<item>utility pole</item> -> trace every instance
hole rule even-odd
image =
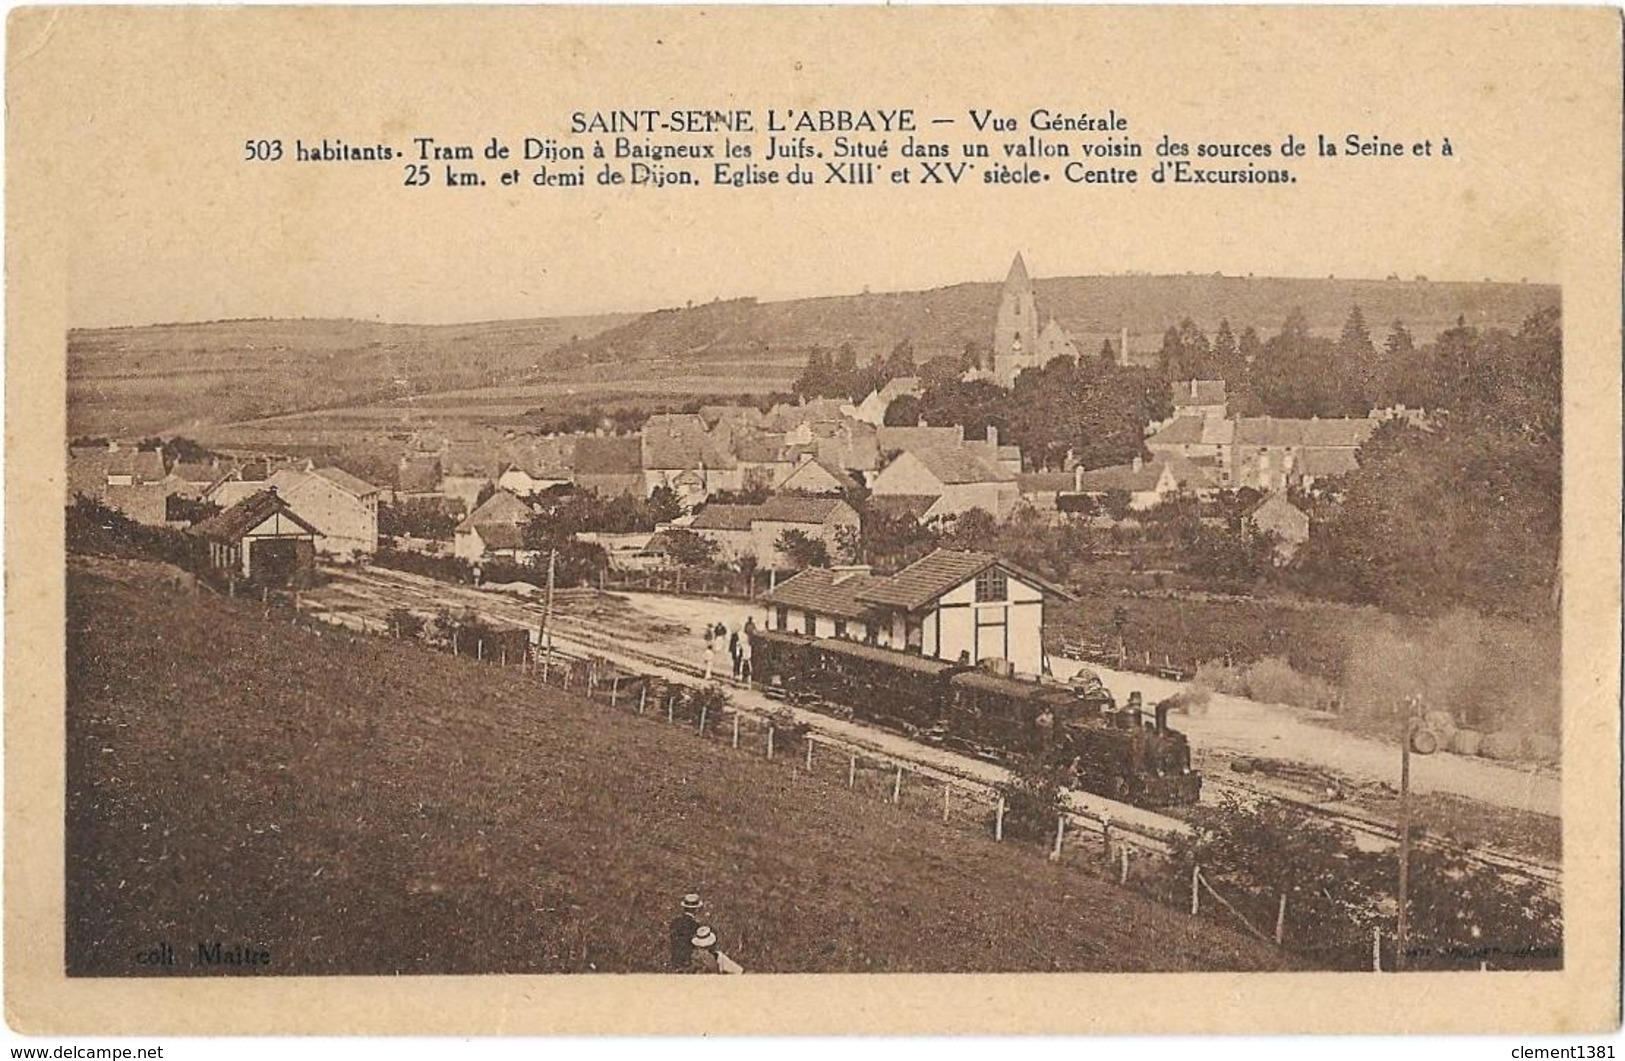
[[[551,644],[551,624],[553,613],[555,578],[557,552],[556,548],[549,551],[549,558],[542,635],[544,643],[550,652]]]
[[[1395,969],[1401,971],[1408,967],[1409,903],[1409,878],[1411,847],[1410,790],[1410,756],[1416,728],[1419,697],[1407,697],[1404,704],[1402,726],[1399,824],[1398,913],[1397,920]]]

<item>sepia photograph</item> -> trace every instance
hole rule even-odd
[[[15,1028],[19,963],[43,1028],[220,1029],[219,997],[268,1000],[244,1031],[421,1031],[426,998],[550,997],[526,1032],[695,1030],[660,1000],[753,998],[740,1030],[1398,1030],[1377,1015],[1383,998],[1406,998],[1409,1030],[1601,1030],[1618,1024],[1619,40],[1591,43],[1611,14],[1533,10],[38,9],[13,13],[9,27],[8,874],[23,866],[40,887],[7,887],[9,1018]],[[1316,83],[1293,50],[1306,33],[1345,41],[1339,61],[1380,75],[1369,100]],[[1549,114],[1563,92],[1578,147],[1561,159],[1527,149],[1522,118]],[[1257,1011],[1158,1010],[1214,974],[1257,997]],[[954,992],[1034,985],[1032,1020],[953,1007]],[[306,992],[327,983],[392,993],[327,1012]],[[190,983],[253,981],[179,1015]],[[1497,43],[1522,33],[1551,46],[1496,67]],[[1060,1000],[1091,997],[1132,1003],[1103,1023]],[[833,998],[877,1000],[857,1024],[821,1009]],[[1421,62],[1443,40],[1460,45],[1468,70]]]

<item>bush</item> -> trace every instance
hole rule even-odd
[[[471,566],[461,558],[446,556],[431,556],[419,553],[380,548],[373,556],[370,562],[375,566],[398,570],[441,581],[455,583],[468,583],[472,581]]]
[[[1211,660],[1198,665],[1194,681],[1195,686],[1220,693],[1242,697],[1266,703],[1277,703],[1317,710],[1331,709],[1338,704],[1337,691],[1331,684],[1319,678],[1298,672],[1286,661],[1277,657],[1267,657],[1250,664],[1237,664]]]
[[[1044,841],[1054,836],[1057,820],[1063,809],[1061,779],[1063,771],[1060,763],[1041,757],[1025,757],[1011,766],[1009,778],[995,786],[996,793],[1005,800],[1004,831],[1006,836],[1021,839]]]
[[[426,630],[427,622],[423,617],[407,608],[401,607],[390,610],[388,618],[388,629],[397,637],[409,640],[416,640],[422,638]]]
[[[192,539],[178,529],[144,525],[95,499],[78,495],[65,512],[65,542],[70,551],[135,559],[159,560],[192,570],[194,556]]]

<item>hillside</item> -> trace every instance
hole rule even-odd
[[[805,774],[791,755],[772,761],[536,685],[518,673],[382,639],[359,638],[262,619],[258,603],[179,595],[158,585],[148,565],[74,558],[68,577],[67,954],[69,975],[189,975],[198,940],[267,948],[273,974],[625,972],[658,970],[673,899],[696,887],[705,894],[724,947],[753,972],[1278,969],[1286,963],[1272,947],[1123,890],[1084,865],[1050,864],[1036,848],[1022,849],[846,789],[844,776]],[[156,970],[133,960],[162,939],[180,952],[178,966]]]
[[[1094,354],[1106,337],[1115,340],[1126,326],[1132,351],[1156,351],[1164,331],[1187,316],[1210,333],[1227,317],[1237,333],[1251,323],[1264,338],[1276,331],[1294,307],[1303,310],[1313,331],[1336,335],[1353,305],[1359,304],[1379,341],[1392,320],[1402,320],[1419,339],[1428,339],[1464,315],[1471,325],[1515,328],[1534,311],[1559,302],[1557,287],[1533,284],[1188,276],[1108,276],[1037,279],[1034,286],[1042,317],[1058,316],[1085,353]],[[850,341],[863,360],[909,338],[919,361],[938,354],[960,354],[968,342],[989,343],[1001,287],[998,283],[969,283],[920,292],[869,294],[763,303],[745,299],[654,312],[570,347],[571,360],[594,361],[674,359],[685,363],[697,359],[786,360],[799,364],[813,344],[833,348]]]
[[[138,436],[157,433],[185,433],[198,425],[464,386],[488,385],[531,372],[562,345],[625,322],[628,316],[538,319],[444,326],[403,325],[351,320],[244,320],[69,331],[67,354],[69,435]]]

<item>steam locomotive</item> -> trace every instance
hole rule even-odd
[[[1148,719],[1135,698],[1121,710],[1096,676],[1086,671],[1070,684],[1038,683],[999,676],[986,670],[839,639],[821,639],[763,629],[752,635],[754,676],[773,693],[816,710],[833,710],[943,747],[994,762],[1008,762],[1020,756],[1037,756],[1066,765],[1071,786],[1146,807],[1195,803],[1199,796],[1202,776],[1192,770],[1187,738],[1166,724],[1170,701],[1159,704]]]

